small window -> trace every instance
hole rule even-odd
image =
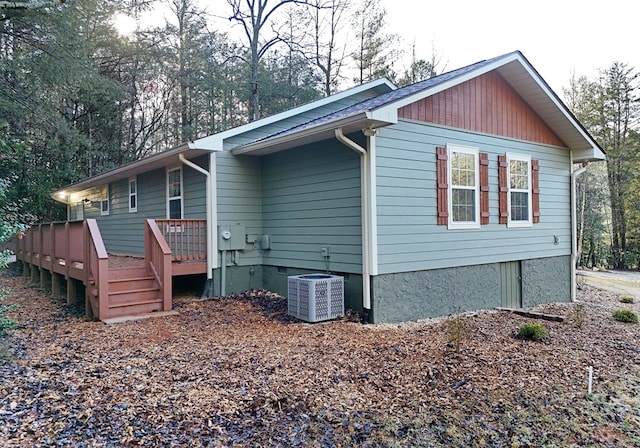
[[[182,219],[183,215],[182,179],[182,172],[181,168],[178,168],[167,171],[167,215],[168,219]]]
[[[449,217],[448,228],[480,228],[479,191],[479,152],[477,148],[452,145],[448,145],[448,164],[449,208],[448,213]]]
[[[130,213],[137,212],[137,180],[136,178],[132,178],[130,179],[129,180],[129,211]]]
[[[508,183],[508,209],[509,213],[508,226],[512,227],[525,226],[530,226],[532,223],[531,164],[531,157],[522,155],[507,154]]]
[[[101,216],[105,216],[109,215],[109,188],[108,184],[103,186],[101,190],[100,203],[100,212]]]

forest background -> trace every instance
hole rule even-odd
[[[65,219],[65,209],[50,199],[50,193],[57,188],[189,141],[258,119],[383,76],[401,87],[447,71],[447,56],[434,47],[428,59],[416,58],[415,45],[389,30],[386,11],[378,0],[219,0],[206,9],[198,0],[164,0],[164,16],[151,25],[140,26],[160,0],[30,0],[0,2],[0,242],[20,227],[36,222]],[[604,264],[616,268],[640,268],[640,183],[638,78],[635,68],[622,61],[598,69],[593,76],[573,75],[558,94],[607,153],[607,163],[591,163],[577,179],[577,203],[579,264],[591,267]],[[212,17],[227,19],[232,26],[222,30],[214,29]],[[132,18],[135,26],[123,32],[122,17]]]

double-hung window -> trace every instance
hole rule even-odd
[[[527,227],[540,222],[540,196],[539,179],[540,165],[539,161],[527,155],[517,154],[498,155],[499,201],[499,224],[505,224],[509,227]]]
[[[168,219],[182,219],[183,215],[183,196],[182,173],[182,168],[176,168],[167,171],[167,215]]]
[[[448,223],[448,228],[480,228],[480,222],[479,153],[477,148],[454,145],[447,145],[448,155],[448,194],[449,198]]]
[[[100,193],[100,212],[101,216],[105,216],[109,215],[110,211],[109,196],[109,185],[107,184],[103,186],[102,187]]]
[[[137,212],[137,206],[138,202],[137,197],[137,178],[129,178],[129,213]]]
[[[509,191],[507,195],[509,216],[507,225],[511,227],[528,226],[532,225],[532,198],[531,159],[529,156],[521,155],[507,154],[508,182]]]

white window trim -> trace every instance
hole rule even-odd
[[[110,197],[109,184],[107,184],[101,189],[100,206],[100,216],[108,216],[110,213]],[[106,203],[106,208],[104,207]]]
[[[508,216],[507,227],[517,228],[518,227],[532,227],[533,225],[532,217],[533,213],[532,206],[531,157],[532,156],[520,154],[506,153],[507,173],[507,185],[508,189],[507,194],[507,206]],[[528,199],[528,220],[512,220],[511,211],[511,191],[519,192],[518,191],[524,192],[526,190],[514,189],[512,190],[511,186],[510,160],[515,160],[526,161],[528,165],[528,187],[527,191]]]
[[[481,227],[480,218],[480,200],[479,149],[475,147],[471,147],[459,145],[447,144],[447,165],[448,203],[448,229],[478,229]],[[453,198],[452,163],[453,159],[452,154],[455,153],[474,154],[475,178],[474,182],[475,186],[474,198],[475,204],[475,217],[474,221],[456,222],[453,221]],[[455,187],[457,188],[466,189],[463,187]]]
[[[167,219],[171,219],[170,216],[170,200],[179,198],[181,207],[180,212],[181,220],[184,216],[184,190],[183,173],[181,165],[180,167],[167,168],[166,175],[166,215]],[[180,175],[180,196],[169,197],[169,174],[175,171],[179,171]]]
[[[137,212],[138,200],[138,191],[137,178],[135,177],[131,177],[133,178],[129,178],[128,187],[129,196],[128,194],[129,203],[129,213],[133,213]],[[132,197],[135,197],[135,207],[131,207],[131,201]],[[131,185],[135,183],[135,193],[131,193]]]
[[[84,220],[84,201],[79,201],[81,202],[76,203],[76,219],[77,221],[81,221]]]

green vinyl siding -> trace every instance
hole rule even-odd
[[[350,273],[361,273],[360,158],[358,154],[334,140],[329,140],[300,148],[262,157],[263,193],[263,213],[264,233],[272,235],[272,249],[264,252],[264,265],[291,267],[313,271],[330,271]],[[325,261],[320,250],[324,247],[329,247],[329,258]]]
[[[246,236],[244,241],[249,240],[235,261],[238,265],[245,266],[262,264],[262,253],[254,242],[262,233],[262,206],[260,160],[253,157],[236,157],[227,151],[216,153],[216,167],[217,217],[219,226],[232,225],[244,226]]]
[[[378,264],[380,274],[413,271],[545,257],[570,255],[571,228],[570,207],[570,159],[568,150],[555,147],[448,128],[401,120],[398,124],[382,129],[376,140]],[[452,230],[437,224],[435,147],[455,144],[474,147],[489,154],[489,201],[490,223],[478,229],[464,230]],[[526,154],[540,161],[540,223],[525,228],[511,228],[498,224],[498,179],[497,156],[506,153]],[[554,236],[559,237],[559,243],[555,244]]]
[[[99,209],[93,207],[88,214],[85,210],[85,218],[94,218],[98,220],[100,231],[107,249],[111,253],[140,255],[144,254],[144,223],[146,219],[167,219],[166,169],[162,168],[137,175],[138,201],[137,212],[130,213],[128,208],[129,192],[128,177],[110,184],[110,214],[106,216],[100,216]],[[184,219],[206,219],[206,176],[193,169],[183,165],[183,185]],[[192,161],[207,170],[208,164],[208,156],[203,156]]]

